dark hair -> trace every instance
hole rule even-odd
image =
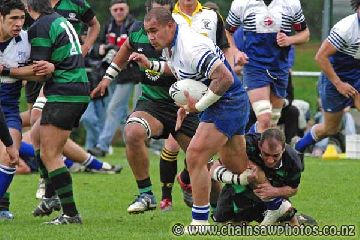
[[[126,0],[112,0],[110,3],[110,7],[116,4],[122,4],[120,3],[128,4],[128,1]]]
[[[2,16],[6,16],[6,15],[10,14],[11,10],[17,9],[20,10],[25,11],[25,7],[24,3],[20,0],[0,0],[0,13]]]
[[[360,6],[360,0],[351,0],[351,6],[355,12],[356,11],[357,11]]]
[[[151,9],[150,9],[148,13],[145,15],[144,20],[146,22],[150,21],[152,19],[156,19],[158,23],[162,24],[160,25],[165,25],[170,22],[175,22],[175,21],[172,17],[172,16],[171,12],[166,9],[162,7],[156,7]]]
[[[42,14],[50,14],[54,12],[53,7],[52,9],[50,0],[27,0],[27,3],[28,7],[32,7],[30,8],[35,12]]]
[[[170,5],[170,11],[174,10],[173,9],[175,4],[173,0],[147,0],[145,3],[145,8],[146,12],[149,12],[152,7],[153,4],[156,3],[161,5],[162,6],[166,5]]]
[[[272,148],[276,148],[277,143],[281,143],[283,149],[285,146],[285,137],[283,133],[280,129],[276,128],[268,128],[270,129],[266,129],[261,135],[259,143],[262,147],[262,145],[266,139],[267,140],[269,141],[269,146],[272,150]]]

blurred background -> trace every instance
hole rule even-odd
[[[324,22],[327,23],[324,30],[326,31],[327,29],[344,16],[352,12],[350,6],[350,0],[300,0],[309,26],[311,31],[311,41],[317,41],[321,40],[322,35],[323,31],[323,15],[324,17]],[[88,0],[93,7],[96,12],[98,18],[100,22],[104,22],[109,16],[109,11],[108,11],[110,0],[97,1],[99,0]],[[143,18],[145,11],[144,6],[145,0],[128,0],[132,15],[139,19]],[[213,2],[217,3],[220,8],[220,12],[225,19],[229,10],[231,5],[232,0],[213,0]],[[204,0],[200,0],[201,3],[207,2]]]

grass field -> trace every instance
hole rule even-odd
[[[174,196],[174,207],[172,211],[164,213],[157,209],[157,210],[138,215],[128,215],[126,211],[128,204],[133,201],[135,193],[137,194],[136,185],[126,160],[123,148],[116,148],[115,153],[104,159],[113,163],[121,164],[125,167],[119,175],[105,175],[81,173],[73,174],[73,181],[77,203],[85,224],[73,226],[51,226],[41,225],[42,222],[51,219],[57,215],[53,213],[50,217],[38,218],[32,217],[31,213],[37,202],[34,195],[37,187],[38,176],[34,174],[25,176],[16,176],[12,185],[11,192],[12,203],[11,208],[16,218],[11,222],[0,222],[0,240],[15,239],[170,239],[179,238],[183,239],[192,238],[205,239],[205,237],[175,237],[171,232],[171,226],[177,222],[187,224],[191,221],[191,210],[183,204],[179,186],[175,183]],[[311,158],[307,158],[300,189],[297,195],[293,198],[293,202],[299,211],[314,216],[321,226],[326,225],[356,225],[357,237],[349,238],[342,237],[341,239],[358,239],[360,223],[359,216],[360,211],[358,183],[360,182],[360,160],[350,160],[328,161]],[[158,157],[151,153],[151,174],[157,201],[161,197],[160,192],[158,164]],[[340,239],[340,237],[306,237],[288,237],[299,239]],[[268,236],[260,239],[284,239],[284,235],[276,238]],[[247,239],[259,239],[258,237],[248,237]],[[182,166],[182,161],[179,161],[179,170]],[[210,237],[214,239],[219,237]]]

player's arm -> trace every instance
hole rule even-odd
[[[277,44],[281,47],[287,47],[293,45],[298,45],[309,41],[310,37],[310,32],[308,28],[305,29],[301,31],[297,31],[293,36],[288,36],[284,33],[282,32],[278,32],[277,37]]]
[[[6,147],[13,145],[13,141],[6,123],[5,117],[2,109],[0,105],[0,139]]]
[[[206,93],[196,103],[195,99],[191,98],[187,92],[184,93],[187,99],[187,104],[183,108],[188,112],[202,112],[220,99],[225,92],[230,88],[234,80],[232,75],[230,71],[226,67],[224,63],[219,59],[214,60],[214,54],[209,54],[207,58],[203,61],[206,63],[199,67],[201,72],[211,80],[211,82]]]
[[[81,47],[83,56],[85,56],[88,52],[95,42],[100,31],[100,25],[99,21],[98,21],[95,13],[92,9],[89,3],[85,0],[82,2],[84,3],[79,6],[81,10],[80,18],[81,22],[82,22],[87,25],[88,29],[86,38],[82,46]]]
[[[8,76],[22,80],[39,81],[43,81],[47,78],[54,72],[55,68],[55,67],[52,63],[45,61],[33,61],[35,62],[31,65],[22,67],[13,68],[9,68],[2,66],[0,66],[1,75],[4,76]]]
[[[85,56],[88,52],[91,47],[95,42],[100,31],[100,24],[95,15],[89,22],[87,22],[88,29],[87,34],[85,41],[81,47],[83,56]]]
[[[225,29],[226,35],[229,45],[229,49],[225,52],[225,56],[227,60],[233,69],[235,65],[244,65],[248,62],[248,58],[246,54],[238,49],[233,38],[233,34],[242,23],[243,13],[243,2],[239,1],[233,1],[227,17],[226,20],[225,25]]]
[[[318,63],[321,69],[327,77],[341,94],[348,98],[351,97],[356,97],[354,96],[358,94],[358,91],[348,83],[342,81],[336,73],[329,59],[329,57],[333,55],[337,52],[337,48],[326,39],[323,42],[315,57],[316,62]]]
[[[293,196],[297,193],[298,189],[297,187],[295,188],[294,188],[290,186],[276,187],[272,186],[269,182],[267,182],[257,185],[257,188],[252,191],[262,200],[267,200],[272,198],[279,197],[288,198]]]
[[[171,71],[167,61],[159,60],[150,60],[143,54],[142,54],[134,52],[130,55],[129,60],[130,61],[135,61],[139,64],[138,65],[144,68],[152,70],[161,74],[169,75],[173,75]]]
[[[116,54],[110,65],[107,69],[103,78],[96,88],[91,92],[91,97],[94,97],[100,94],[102,97],[105,93],[106,89],[110,84],[125,67],[127,65],[129,57],[133,51],[133,48],[132,48],[128,37],[127,39]]]
[[[18,165],[19,160],[19,156],[18,149],[14,146],[13,141],[6,123],[5,117],[2,110],[1,105],[0,108],[0,139],[6,147],[6,150],[9,156],[11,166],[15,166]]]
[[[218,59],[214,64],[212,68],[213,69],[210,75],[211,82],[209,86],[209,90],[210,90],[215,94],[219,96],[222,96],[230,87],[233,83],[234,79],[231,73],[222,61]]]

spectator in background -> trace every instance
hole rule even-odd
[[[108,151],[114,135],[119,125],[125,123],[125,120],[128,114],[128,104],[135,85],[139,82],[142,77],[137,64],[131,61],[118,77],[113,82],[117,83],[113,92],[110,89],[111,99],[107,107],[105,123],[95,147],[87,150],[95,156],[105,156]],[[104,29],[100,35],[100,45],[98,49],[99,56],[103,58],[102,65],[105,71],[106,70],[119,48],[126,40],[130,29],[136,21],[133,16],[129,12],[129,6],[127,0],[112,0],[110,6],[111,19],[104,25]],[[133,101],[133,105],[135,104],[137,99],[140,94],[140,87],[136,85]]]
[[[87,108],[80,121],[86,130],[85,149],[88,150],[96,147],[100,134],[104,126],[106,114],[106,108],[110,100],[109,94],[104,95],[96,97],[91,99]],[[89,50],[89,54],[85,58],[85,65],[90,85],[91,92],[101,79],[104,71],[101,65],[102,61],[95,53],[94,49],[98,48],[98,44]],[[81,41],[85,38],[85,33],[80,36]]]

